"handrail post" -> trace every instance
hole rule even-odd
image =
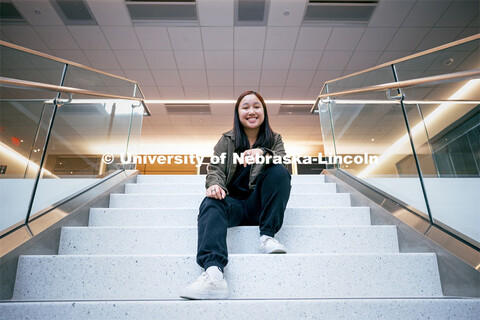
[[[37,174],[32,191],[27,211],[27,215],[25,219],[25,224],[29,232],[33,234],[30,229],[28,224],[36,193],[38,185],[41,175],[46,155],[49,142],[51,135],[56,114],[58,108],[57,101],[61,97],[61,93],[59,91],[56,98],[53,103],[54,107],[50,120],[48,128],[41,157],[39,164],[39,168]],[[68,64],[65,63],[61,78],[60,86],[63,86],[65,80]]]
[[[433,224],[433,219],[428,199],[421,169],[416,151],[415,146],[411,132],[411,129],[409,124],[407,112],[405,106],[403,102],[405,97],[400,88],[396,90],[401,98],[399,101],[401,106],[410,143],[418,175],[421,186],[422,192],[426,206],[427,211],[429,218],[430,224]],[[391,65],[395,81],[398,82],[397,72],[394,64]]]

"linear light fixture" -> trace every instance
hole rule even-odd
[[[154,103],[163,104],[235,104],[237,100],[145,100],[145,103],[150,104],[148,103],[156,104]],[[308,104],[314,104],[316,100],[265,100],[266,103],[277,104],[301,104],[299,105]]]

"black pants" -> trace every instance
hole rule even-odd
[[[215,199],[206,197],[200,205],[198,220],[198,240],[197,263],[202,267],[206,269],[211,266],[217,266],[222,269],[228,264],[228,254],[226,240],[227,228],[242,225],[251,226],[258,225],[260,230],[260,235],[274,236],[280,229],[283,223],[284,213],[289,197],[291,188],[290,183],[291,177],[287,170],[281,165],[274,165],[265,169],[258,177],[255,188],[247,199],[241,200],[227,196],[222,200]]]

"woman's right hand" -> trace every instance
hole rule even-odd
[[[218,185],[213,185],[206,190],[206,197],[222,200],[225,198],[226,194],[224,190]]]

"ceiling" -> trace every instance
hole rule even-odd
[[[479,33],[479,1],[447,0],[426,1],[420,0],[381,0],[367,24],[305,24],[303,20],[308,0],[271,0],[267,14],[267,25],[263,26],[234,26],[235,0],[196,0],[198,19],[193,25],[132,23],[125,0],[85,0],[97,24],[93,25],[65,25],[49,0],[11,0],[26,20],[25,24],[1,25],[1,39],[13,43],[137,81],[148,100],[191,100],[206,99],[213,100],[234,99],[245,90],[258,90],[267,100],[315,100],[325,81]],[[221,133],[230,129],[232,124],[233,105],[211,103],[211,115],[170,115],[162,103],[148,103],[153,115],[144,119],[139,153],[197,153],[208,155]],[[273,129],[283,135],[288,152],[295,154],[311,154],[322,150],[322,136],[317,115],[279,115],[280,104],[270,104],[268,109]]]

